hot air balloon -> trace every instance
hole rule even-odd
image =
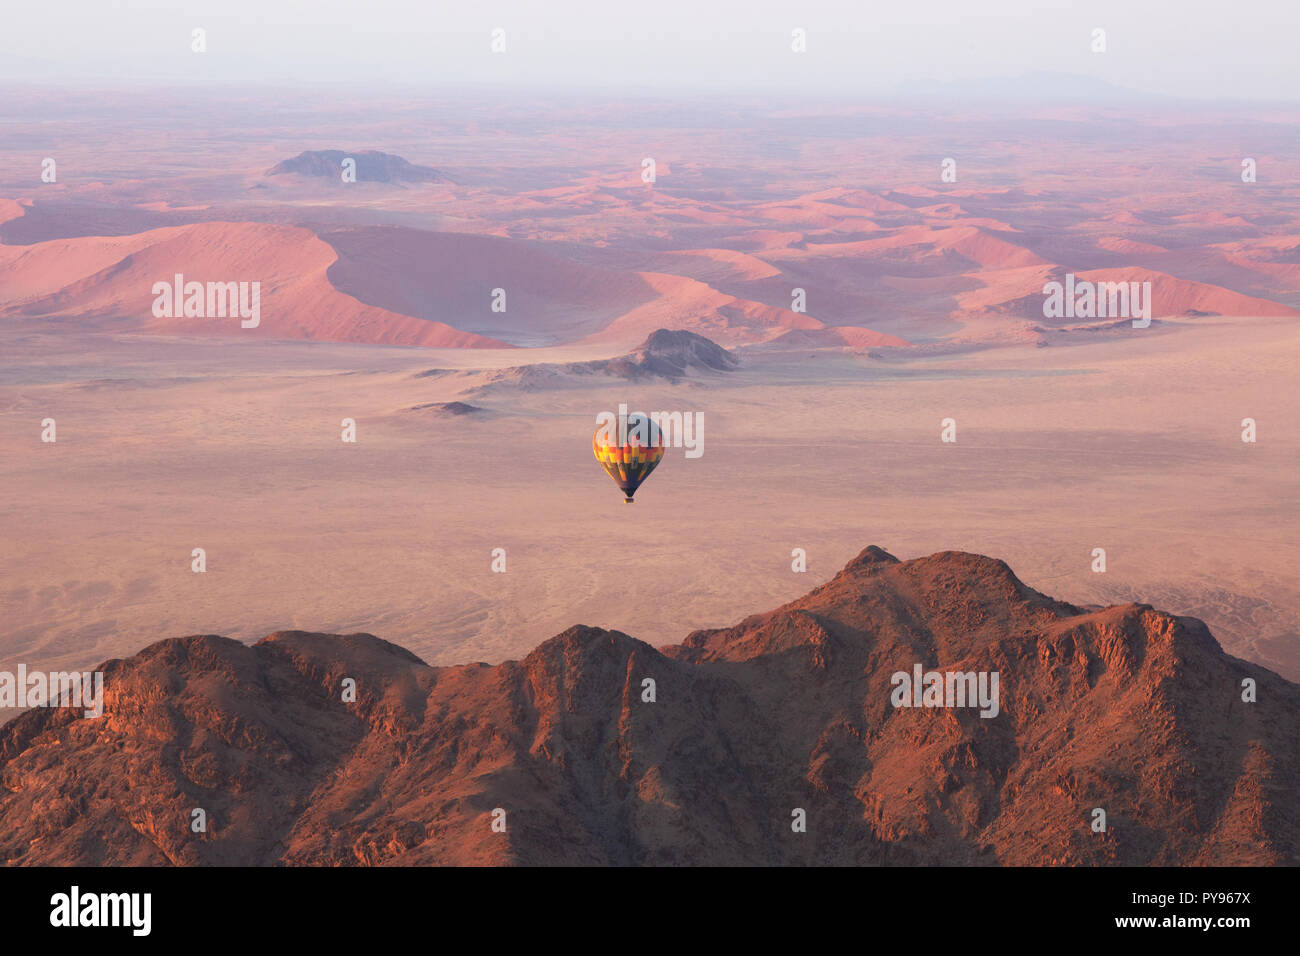
[[[635,492],[648,475],[656,468],[664,454],[663,436],[657,424],[645,414],[634,413],[626,417],[623,444],[619,445],[618,428],[607,425],[598,427],[593,437],[593,451],[597,460],[624,493],[626,503],[632,503]]]

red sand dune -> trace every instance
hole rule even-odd
[[[176,233],[176,229],[164,229],[153,232],[131,235],[56,239],[29,245],[0,245],[0,285],[5,298],[0,307],[17,308],[26,300],[51,296],[74,283],[106,270],[168,235]]]
[[[808,243],[806,249],[790,256],[846,256],[899,261],[916,264],[926,263],[938,268],[949,266],[944,271],[965,271],[952,261],[953,253],[984,269],[996,270],[1046,264],[1046,260],[1029,250],[975,226],[961,225],[934,227],[925,225],[907,226],[883,237],[849,242]]]
[[[1107,236],[1098,239],[1096,243],[1099,248],[1126,255],[1159,254],[1169,252],[1165,247],[1115,236]]]
[[[681,263],[681,271],[693,278],[708,282],[729,279],[752,281],[781,275],[781,270],[766,261],[744,252],[725,249],[692,249],[669,254]]]
[[[807,201],[811,204],[831,203],[871,213],[908,213],[909,207],[867,190],[837,187],[801,196],[799,202]]]
[[[841,347],[846,346],[852,349],[899,347],[905,347],[911,344],[906,340],[870,329],[851,326],[833,326],[820,329],[795,329],[785,333],[772,340],[773,344],[796,346],[825,347]]]
[[[369,227],[326,231],[322,236],[339,255],[328,271],[333,285],[366,303],[397,313],[448,323],[464,329],[526,345],[555,344],[597,332],[636,306],[657,300],[659,293],[635,272],[604,269],[575,262],[551,251],[544,243],[395,227]],[[505,289],[506,312],[492,312],[492,289]]]
[[[1182,278],[1152,269],[1133,266],[1075,272],[1076,281],[1105,282],[1151,282],[1152,316],[1175,316],[1193,312],[1234,316],[1277,316],[1300,315],[1300,311],[1267,299],[1252,297],[1218,286]],[[1059,266],[1041,266],[992,272],[969,273],[966,277],[981,284],[978,288],[958,293],[955,297],[957,308],[953,313],[954,318],[976,317],[982,313],[994,313],[1031,317],[1041,317],[1044,300],[1043,285],[1049,281],[1062,281],[1064,270]]]
[[[1213,244],[1200,250],[1203,255],[1216,257],[1221,267],[1199,263],[1206,271],[1206,278],[1221,283],[1226,281],[1251,282],[1264,286],[1270,294],[1300,292],[1300,236],[1291,235]]]
[[[26,209],[22,204],[15,200],[4,198],[0,198],[0,224],[25,215]]]
[[[366,305],[332,286],[325,273],[338,257],[332,248],[308,229],[244,222],[211,222],[149,231],[138,236],[54,241],[26,247],[3,247],[6,257],[21,249],[12,262],[32,268],[31,279],[16,271],[18,286],[43,289],[35,298],[5,302],[2,309],[10,315],[88,317],[126,328],[195,334],[256,334],[264,337],[440,347],[501,347],[505,343],[439,323]],[[261,282],[261,324],[256,330],[241,329],[238,319],[204,318],[158,318],[153,315],[154,283],[171,280],[179,272],[188,281]],[[49,291],[68,271],[60,252],[73,248],[83,264],[103,267],[54,291]]]
[[[130,207],[63,202],[33,213],[14,200],[0,200],[0,223],[32,245],[0,247],[1,315],[71,317],[95,327],[233,335],[239,323],[205,319],[155,319],[151,314],[153,284],[181,272],[190,280],[262,282],[262,336],[446,347],[535,346],[577,342],[634,345],[658,327],[689,329],[729,345],[796,341],[790,330],[808,331],[816,342],[866,348],[956,334],[964,341],[977,323],[983,338],[1018,337],[1024,330],[997,318],[1042,318],[1042,283],[1069,270],[1095,281],[1153,281],[1155,314],[1293,315],[1300,286],[1300,238],[1293,235],[1206,242],[1212,226],[1236,234],[1241,218],[1212,213],[1194,219],[1123,209],[1049,229],[1052,202],[1018,191],[911,187],[883,195],[839,186],[783,200],[704,200],[638,182],[625,188],[598,176],[518,194],[462,189],[445,208],[470,234],[390,226],[304,228],[244,222],[191,222]],[[808,290],[809,315],[787,309],[795,287]],[[507,309],[492,311],[493,289],[505,289]],[[56,225],[97,234],[57,239]],[[1142,225],[1141,239],[1129,238],[1115,224]],[[693,182],[700,169],[681,167]]]
[[[760,221],[785,224],[796,224],[806,229],[828,229],[862,231],[874,231],[881,228],[867,211],[831,203],[810,201],[802,198],[794,201],[766,204],[754,208],[754,215]]]
[[[972,273],[967,273],[964,277],[978,285],[957,293],[954,297],[957,307],[953,314],[971,313],[975,314],[994,311],[1023,315],[1042,315],[1043,285],[1055,276],[1058,268],[1050,265],[1038,265],[1022,268]]]
[[[1114,224],[1142,226],[1149,226],[1149,223],[1128,210],[1123,210],[1098,217],[1098,221]]]
[[[1300,311],[1270,300],[1248,296],[1217,286],[1176,277],[1169,274],[1136,267],[1093,270],[1077,273],[1075,277],[1094,282],[1151,282],[1152,298],[1152,314],[1158,316],[1174,316],[1191,312],[1235,316],[1299,316]]]
[[[799,231],[787,231],[764,229],[755,229],[727,237],[727,241],[737,249],[750,250],[783,250],[804,244],[806,238],[804,233]]]
[[[821,329],[825,324],[809,315],[728,295],[702,282],[682,276],[657,273],[640,273],[641,277],[659,294],[657,298],[628,312],[601,331],[587,338],[593,342],[638,342],[659,328],[681,329],[703,335],[725,345],[733,345],[769,341],[789,329]]]

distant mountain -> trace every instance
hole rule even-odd
[[[267,171],[266,175],[271,176],[292,173],[313,177],[330,178],[342,182],[343,159],[351,157],[356,162],[356,181],[390,183],[419,182],[452,183],[452,179],[436,169],[412,164],[400,156],[372,150],[347,152],[340,150],[314,150],[302,152],[295,157],[280,162]]]
[[[425,413],[433,417],[442,418],[458,418],[468,416],[481,416],[487,413],[486,409],[470,404],[457,401],[449,402],[431,402],[414,406],[408,411]]]
[[[416,378],[449,378],[462,382],[467,396],[481,396],[509,390],[539,391],[569,388],[576,382],[598,378],[629,381],[659,379],[677,383],[695,374],[701,377],[733,371],[741,363],[732,353],[706,337],[684,330],[659,329],[653,333],[635,350],[614,358],[565,363],[538,363],[487,370],[431,369],[415,373]]]
[[[903,562],[872,546],[803,598],[725,629],[699,631],[660,651],[622,632],[575,625],[519,661],[434,668],[376,636],[280,632],[250,646],[212,635],[166,640],[104,666],[105,716],[88,720],[67,709],[30,709],[0,729],[0,861],[10,864],[466,864],[1243,865],[1299,863],[1300,686],[1225,654],[1203,624],[1136,604],[1100,609],[1075,608],[1027,588],[1001,560],[952,551]],[[934,671],[1000,675],[997,708],[900,706],[896,675]],[[1255,681],[1258,703],[1242,702],[1245,679]],[[206,813],[206,833],[190,829],[195,809]],[[356,681],[356,702],[341,698],[346,680]]]
[[[630,378],[646,376],[660,377],[674,380],[685,376],[689,371],[724,372],[734,370],[740,361],[730,352],[706,337],[686,330],[660,329],[650,334],[640,348],[625,356],[611,360],[606,364],[611,373]]]

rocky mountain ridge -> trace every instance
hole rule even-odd
[[[1083,610],[1024,586],[1002,561],[954,551],[902,562],[872,546],[826,583],[796,601],[726,628],[693,632],[682,644],[657,649],[623,632],[575,625],[517,661],[438,668],[375,636],[279,632],[251,646],[213,635],[171,639],[104,666],[105,716],[92,721],[66,709],[29,710],[0,729],[0,859],[9,864],[346,865],[365,864],[834,865],[1293,865],[1299,863],[1300,688],[1255,665],[1227,656],[1203,624],[1140,604]],[[998,715],[983,718],[975,707],[894,707],[894,678],[919,665],[926,671],[999,674]],[[206,833],[191,829],[195,808],[206,813]],[[1256,702],[1243,701],[1243,679],[1255,682]],[[1106,811],[1106,832],[1093,830],[1096,809]],[[344,701],[347,678],[356,682],[356,702]]]

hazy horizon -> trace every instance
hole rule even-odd
[[[974,9],[956,0],[937,0],[875,11],[840,1],[793,4],[757,0],[742,11],[667,0],[650,10],[578,2],[538,9],[518,2],[477,4],[467,9],[435,10],[407,0],[362,4],[354,0],[260,4],[242,0],[172,4],[154,0],[112,6],[77,0],[63,4],[57,21],[36,6],[12,8],[0,46],[0,76],[11,82],[136,85],[347,84],[355,86],[449,84],[467,88],[535,90],[785,91],[793,95],[872,96],[906,94],[913,88],[961,96],[969,85],[999,87],[1026,74],[1049,73],[1080,77],[1139,93],[1199,100],[1293,101],[1300,86],[1300,65],[1290,46],[1300,27],[1300,6],[1278,2],[1257,4],[1230,20],[1209,0],[1146,3],[1003,0]],[[205,29],[206,52],[191,51],[192,29]],[[806,30],[806,52],[792,52],[792,30]],[[1105,53],[1091,50],[1095,27],[1106,30]],[[505,51],[493,54],[491,33],[504,29]]]

